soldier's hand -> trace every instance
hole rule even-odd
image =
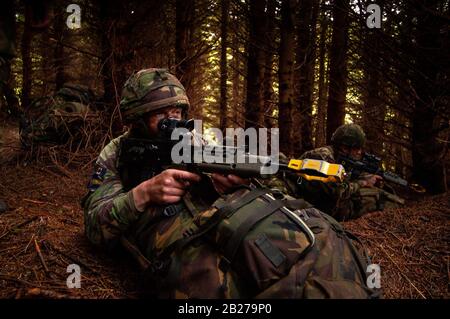
[[[235,175],[230,174],[225,176],[220,174],[214,173],[211,176],[213,184],[217,192],[221,194],[225,193],[229,191],[233,188],[240,185],[247,185],[251,182],[247,179],[244,179]]]
[[[200,176],[190,172],[174,169],[168,169],[148,180],[141,183],[132,190],[136,208],[140,211],[144,210],[146,206],[153,204],[161,205],[174,203],[178,202],[185,193],[191,182],[196,182],[200,181]]]
[[[384,179],[380,176],[379,175],[367,174],[364,178],[359,180],[358,183],[359,183],[361,187],[375,187],[377,184],[382,182],[383,180]]]

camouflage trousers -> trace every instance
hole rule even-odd
[[[387,209],[400,208],[402,204],[402,199],[395,195],[376,187],[371,188],[367,187],[364,187],[360,189],[358,194],[353,196],[352,200],[353,204],[353,212],[354,216],[353,218],[362,216],[367,213],[377,211],[381,211]]]

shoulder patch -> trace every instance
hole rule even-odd
[[[103,182],[107,169],[99,164],[97,162],[94,167],[94,172],[89,181],[88,186],[87,186],[90,192],[92,192],[96,190]]]

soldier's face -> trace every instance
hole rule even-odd
[[[158,133],[158,124],[160,120],[166,118],[170,118],[181,119],[182,117],[182,108],[180,107],[168,107],[156,111],[148,116],[147,120],[147,124],[149,131],[152,136],[156,136]]]
[[[363,149],[359,147],[350,147],[345,145],[341,145],[340,148],[341,155],[342,154],[346,156],[358,160],[362,159]]]

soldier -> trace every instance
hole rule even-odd
[[[342,221],[357,218],[369,212],[397,207],[401,199],[396,200],[396,196],[389,194],[377,186],[381,184],[383,180],[381,176],[365,173],[356,178],[349,178],[341,183],[324,183],[317,181],[309,181],[297,180],[294,185],[291,178],[290,184],[295,190],[295,194],[302,197],[306,200],[325,212],[337,219]],[[332,136],[331,141],[331,145],[318,148],[304,153],[300,158],[304,159],[308,158],[313,159],[323,160],[330,163],[336,163],[340,156],[349,157],[359,161],[363,155],[363,149],[366,139],[365,134],[360,126],[356,124],[346,124],[339,127]]]
[[[131,171],[140,169],[125,167],[123,171],[119,171],[117,166],[120,141],[127,138],[152,138],[158,134],[157,124],[161,119],[169,117],[179,119],[186,113],[189,107],[189,101],[184,88],[176,77],[162,69],[147,69],[142,70],[131,76],[125,84],[120,105],[123,119],[132,126],[130,131],[112,141],[102,150],[95,164],[95,171],[89,184],[89,191],[84,200],[86,234],[93,243],[107,246],[111,248],[117,244],[118,240],[139,217],[146,208],[161,205],[169,205],[178,203],[191,183],[199,182],[200,178],[197,174],[181,170],[172,169],[164,170],[157,168],[150,172],[146,172],[147,176],[138,176]],[[233,186],[245,183],[245,180],[233,175],[224,176],[217,174],[212,174],[212,180],[217,192],[224,192]]]
[[[92,243],[113,249],[120,244],[128,250],[145,270],[142,282],[151,296],[177,298],[362,298],[375,297],[378,293],[368,288],[365,271],[367,264],[340,225],[330,217],[301,200],[292,200],[267,188],[242,186],[226,196],[218,195],[248,182],[238,176],[213,174],[209,177],[175,169],[163,169],[158,154],[150,153],[157,159],[150,164],[141,160],[129,162],[130,144],[137,139],[149,141],[161,135],[158,125],[163,118],[182,119],[190,105],[182,84],[172,75],[163,69],[146,69],[133,74],[124,85],[120,106],[123,118],[132,127],[127,133],[111,141],[101,152],[96,162],[93,176],[88,185],[89,191],[83,199],[85,233]],[[315,227],[314,233],[309,227]]]

